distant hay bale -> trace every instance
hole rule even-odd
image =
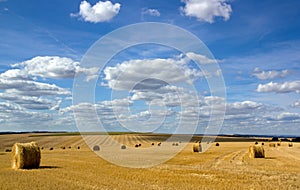
[[[5,152],[11,152],[13,150],[9,149],[5,149]]]
[[[100,151],[100,147],[97,145],[96,144],[93,148],[93,151]]]
[[[216,146],[220,146],[220,144],[218,143],[216,143]]]
[[[77,149],[80,149],[80,146],[78,146]]]
[[[257,145],[258,143],[256,140],[255,144]]]
[[[139,147],[143,145],[142,144],[138,144]]]
[[[121,149],[126,149],[126,147],[127,146],[123,145],[122,144]]]
[[[276,147],[276,144],[274,143],[269,143],[269,147]]]
[[[281,146],[281,143],[277,143],[277,146]]]
[[[262,145],[264,145],[264,142],[262,142]]]
[[[70,149],[71,149],[71,146],[67,147]]]
[[[265,158],[265,153],[264,148],[260,145],[251,145],[249,148],[249,157],[252,158]]]
[[[156,144],[154,143],[150,144],[153,146]]]
[[[65,148],[65,146],[63,146],[60,148],[64,150]]]
[[[177,143],[175,143],[175,146],[179,146],[179,144]]]
[[[196,143],[198,144],[194,144],[193,147],[193,152],[202,152],[202,147],[200,143]]]
[[[13,145],[12,152],[12,168],[15,169],[28,169],[39,168],[41,156],[40,149],[36,142],[32,142],[30,143],[16,143]]]
[[[52,147],[48,150],[53,150],[53,147]]]
[[[172,143],[172,146],[175,146],[175,143]]]
[[[161,146],[161,142],[160,143],[159,141],[158,146]]]
[[[288,145],[288,147],[293,147],[293,143],[291,141]]]
[[[136,148],[140,146],[138,145],[137,143],[135,146]]]

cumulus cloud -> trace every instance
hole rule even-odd
[[[296,101],[291,104],[291,107],[298,108],[300,108],[300,100]]]
[[[160,16],[160,12],[156,9],[143,9],[142,11],[142,15],[148,14],[149,15],[159,17]]]
[[[231,5],[227,4],[226,1],[228,0],[183,0],[181,1],[185,3],[185,7],[181,7],[181,11],[185,16],[196,17],[199,21],[203,21],[211,23],[215,22],[214,21],[215,17],[223,17],[225,21],[229,20],[231,12],[232,12]]]
[[[274,70],[267,71],[263,71],[258,68],[255,68],[253,73],[253,77],[254,76],[259,79],[262,80],[267,80],[277,78],[284,78],[288,73],[289,75],[289,71],[287,70],[278,71]]]
[[[13,102],[22,107],[27,109],[42,110],[53,110],[58,108],[60,103],[61,103],[61,100],[52,100],[40,97],[30,96],[21,96],[14,94],[4,93],[0,93],[0,99],[2,99],[8,101]]]
[[[14,70],[6,71],[10,73],[6,73],[12,75],[17,75],[25,77],[32,76],[36,77],[36,76],[44,78],[62,79],[67,78],[72,78],[77,74],[82,73],[86,75],[87,76],[87,80],[89,80],[97,76],[98,69],[96,68],[86,68],[80,67],[80,63],[69,58],[64,57],[52,56],[38,56],[29,60],[19,63],[11,65],[14,67],[18,67],[22,70]]]
[[[299,113],[283,112],[281,113],[280,113],[277,115],[267,116],[266,118],[269,120],[284,121],[289,121],[300,120],[300,115]]]
[[[257,88],[257,92],[267,92],[284,93],[288,93],[293,92],[300,93],[300,81],[292,81],[290,82],[278,83],[272,82],[265,84],[259,84]]]
[[[119,13],[121,5],[118,3],[113,4],[111,1],[106,1],[104,2],[100,1],[98,2],[94,5],[93,6],[88,2],[84,0],[84,1],[81,2],[80,6],[80,10],[78,14],[71,14],[72,17],[79,16],[85,21],[94,23],[105,22],[109,21],[113,18]]]
[[[166,85],[166,83],[174,83],[185,82],[189,84],[192,84],[194,80],[204,75],[202,72],[193,68],[189,68],[187,65],[187,61],[185,58],[175,59],[157,59],[130,60],[123,62],[113,67],[107,67],[104,69],[105,81],[107,81],[109,87],[113,89],[129,90],[134,89],[135,85],[143,81],[144,85],[148,85],[149,88],[151,84],[154,88],[158,88]]]

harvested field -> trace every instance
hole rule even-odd
[[[253,139],[248,140],[244,139],[240,140],[227,138],[217,140],[221,142],[221,146],[216,147],[214,142],[207,151],[200,154],[192,153],[194,143],[190,143],[177,155],[165,163],[149,168],[138,169],[132,168],[126,168],[114,165],[97,156],[94,152],[87,147],[81,136],[61,136],[57,139],[56,136],[39,136],[31,137],[27,134],[20,135],[0,135],[0,189],[119,189],[236,189],[300,189],[300,143],[293,143],[293,148],[288,147],[288,142],[282,142],[280,147],[275,147],[264,146],[266,158],[258,159],[252,159],[248,157],[248,149],[250,144],[254,142]],[[16,170],[11,169],[11,152],[5,152],[5,149],[11,147],[16,142],[30,142],[34,141],[45,148],[41,150],[42,158],[39,169],[25,170]],[[162,136],[125,135],[115,135],[113,138],[125,145],[132,148],[137,144],[143,144],[138,150],[149,147],[156,148],[161,148],[166,145]],[[94,142],[102,148],[102,141],[109,143],[109,139],[103,138],[98,142]],[[157,144],[162,141],[162,147],[152,146],[152,143]],[[71,146],[76,148],[62,150],[61,146],[67,147]],[[177,147],[170,143],[169,148],[180,148],[181,144]],[[54,147],[54,150],[50,151],[50,147]],[[79,151],[76,147],[80,146]],[[128,150],[124,148],[123,152]]]

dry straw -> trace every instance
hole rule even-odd
[[[198,144],[194,144],[193,147],[193,152],[202,152],[202,147],[200,143],[196,143]]]
[[[264,148],[260,145],[251,145],[249,148],[249,157],[252,158],[263,158],[265,157],[265,153]]]
[[[13,145],[12,152],[12,168],[15,169],[28,169],[39,168],[41,156],[41,154],[39,146],[34,142],[30,142],[32,143],[16,143]]]

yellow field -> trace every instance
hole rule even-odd
[[[167,162],[150,168],[142,169],[126,168],[114,165],[102,159],[87,147],[80,136],[40,136],[32,137],[28,134],[20,135],[0,135],[0,189],[115,189],[300,189],[300,144],[293,143],[293,147],[288,147],[288,142],[282,142],[280,146],[274,148],[268,146],[268,142],[265,142],[266,159],[250,159],[247,155],[249,145],[255,142],[245,142],[245,139],[232,139],[228,138],[218,139],[227,142],[221,142],[219,147],[213,145],[209,150],[204,153],[193,153],[192,150],[193,143],[189,143],[187,147],[176,156]],[[14,142],[29,142],[34,140],[43,148],[41,166],[39,169],[27,170],[12,170],[10,160],[11,153],[4,150],[11,147]],[[143,147],[150,147],[152,142],[162,142],[166,138],[162,136],[154,136],[132,135],[114,135],[114,138],[122,144],[133,147],[136,143],[141,143]],[[60,149],[63,145],[67,149]],[[48,150],[51,146],[55,150]],[[80,149],[76,148],[80,145]]]

